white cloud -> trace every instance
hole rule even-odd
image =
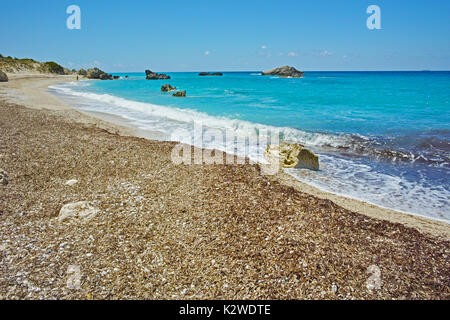
[[[346,59],[349,57],[346,55],[345,55],[341,58]]]
[[[210,51],[208,50],[204,52],[204,55],[207,56],[210,54]]]
[[[319,55],[323,57],[327,56],[331,56],[333,53],[327,50],[325,50],[321,52],[320,53]]]
[[[287,55],[291,57],[294,57],[299,55],[295,52],[289,52]]]
[[[267,46],[266,45],[262,45],[261,48],[262,49],[267,49]]]

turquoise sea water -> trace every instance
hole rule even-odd
[[[141,129],[162,132],[170,139],[198,144],[198,141],[173,135],[180,130],[193,131],[195,123],[201,123],[204,127],[234,131],[238,136],[250,131],[279,130],[283,139],[304,144],[319,154],[321,168],[319,172],[295,169],[286,170],[294,177],[328,191],[345,195],[394,209],[450,221],[450,72],[307,72],[303,79],[283,79],[271,76],[261,76],[259,72],[229,72],[220,77],[201,77],[194,73],[168,73],[172,80],[145,80],[145,73],[116,74],[123,78],[113,81],[86,81],[55,86],[50,90],[64,97],[77,97],[76,106],[81,109],[109,113],[125,117]],[[187,92],[187,98],[176,98],[167,93],[160,92],[161,85],[167,83]],[[259,160],[265,146],[256,144],[249,147],[245,155]],[[230,151],[230,147],[219,141],[203,141],[202,146]]]

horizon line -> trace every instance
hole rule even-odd
[[[302,70],[302,72],[450,72],[450,69],[446,70],[430,69],[416,69],[418,70],[411,69],[406,70]],[[179,71],[167,71],[159,70],[155,72],[179,73],[186,72],[184,73],[214,72],[232,73],[249,72],[261,72],[264,70],[235,70],[229,71],[221,70],[217,70],[209,70]],[[108,71],[108,73],[145,73],[145,71]]]

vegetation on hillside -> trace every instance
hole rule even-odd
[[[0,55],[0,70],[10,73],[23,72],[37,72],[42,73],[61,74],[65,74],[64,68],[55,62],[46,62],[42,63],[31,59],[21,59],[10,57],[4,57]]]
[[[64,68],[58,64],[54,62],[46,62],[41,64],[39,68],[39,71],[43,73],[50,73],[63,75],[65,72]]]
[[[86,70],[81,68],[78,72],[76,69],[69,70],[68,68],[65,68],[57,63],[52,61],[46,62],[39,62],[32,59],[22,59],[14,58],[10,56],[4,58],[0,53],[0,70],[6,73],[41,73],[48,74],[67,75],[74,74],[87,77],[87,78],[92,79],[109,80],[118,79],[119,77],[115,77],[97,68],[93,68]]]

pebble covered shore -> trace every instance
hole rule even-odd
[[[150,141],[140,138],[121,136],[93,126],[71,122],[61,116],[61,111],[32,110],[21,106],[0,101],[0,168],[7,174],[8,184],[0,184],[0,299],[420,299],[450,299],[449,241],[419,232],[403,225],[375,219],[344,209],[327,200],[322,200],[280,184],[260,174],[259,165],[175,165],[169,158],[175,143]],[[58,221],[58,215],[64,205],[86,200],[97,212],[89,221]],[[79,286],[67,286],[74,269],[79,271],[80,279]]]

